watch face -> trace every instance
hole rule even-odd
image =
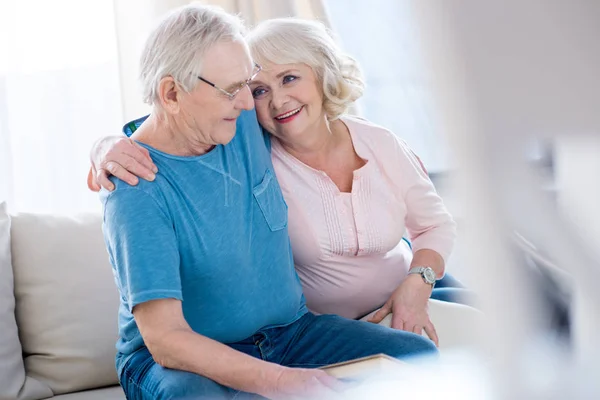
[[[435,273],[432,268],[427,268],[423,271],[423,275],[426,281],[430,284],[431,284],[435,283],[436,279]]]

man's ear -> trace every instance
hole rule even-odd
[[[162,108],[169,114],[178,114],[180,107],[180,96],[182,93],[182,89],[175,81],[172,77],[168,76],[163,78],[162,78],[159,84],[158,94]]]

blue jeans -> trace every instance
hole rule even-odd
[[[437,349],[429,339],[412,333],[392,329],[366,322],[346,319],[335,315],[324,315],[318,316],[308,313],[295,322],[283,327],[263,329],[251,337],[240,342],[228,345],[233,348],[256,358],[290,367],[313,368],[375,354],[382,353],[401,359],[408,359],[414,356],[437,354]],[[258,396],[241,392],[228,388],[197,374],[165,368],[155,363],[146,347],[134,352],[123,368],[120,378],[120,382],[129,400],[148,399],[228,399],[257,398]],[[117,354],[117,365],[123,356]]]
[[[437,281],[430,297],[432,299],[443,301],[463,304],[473,306],[475,305],[474,293],[466,288],[455,278],[449,274],[445,274],[444,278]]]

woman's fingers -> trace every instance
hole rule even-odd
[[[391,305],[387,302],[383,307],[376,312],[368,321],[369,322],[378,324],[379,323],[391,312]]]
[[[110,191],[114,190],[114,186],[110,180],[108,179],[109,175],[107,171],[103,169],[101,169],[97,172],[96,179],[96,184]],[[100,190],[100,188],[97,189]]]
[[[422,335],[423,330],[423,326],[416,324],[418,325],[414,325],[412,329],[412,332],[419,335]]]
[[[139,181],[137,177],[131,173],[125,168],[116,162],[110,160],[106,165],[106,170],[111,174],[132,186],[137,185]]]
[[[149,162],[141,152],[137,152],[131,155],[127,154],[127,158],[124,158],[124,161],[118,163],[130,173],[138,177],[140,177],[148,181],[152,181],[155,179],[155,175],[151,168],[153,168],[151,162]]]
[[[93,167],[91,167],[88,173],[87,179],[87,183],[88,187],[91,191],[97,192],[101,190],[101,188],[97,180],[97,174]]]
[[[391,327],[395,329],[402,330],[410,330],[408,329],[413,327],[410,324],[411,320],[410,322],[409,316],[404,313],[400,312],[393,312],[392,315]]]
[[[154,180],[154,175],[158,170],[156,166],[153,162],[150,155],[148,150],[140,145],[134,142],[134,146],[125,150],[125,153],[135,160],[139,165],[135,165],[135,163],[131,163],[130,165],[133,169],[130,169],[125,166],[129,171],[145,179],[150,181]]]
[[[407,330],[405,329],[407,325],[405,321],[400,318],[394,318],[392,315],[392,322],[391,327],[395,329],[402,330]]]
[[[123,138],[113,145],[103,158],[101,167],[106,169],[114,175],[132,184],[132,181],[124,179],[127,175],[120,176],[112,172],[111,168],[120,171],[114,164],[124,168],[128,172],[142,178],[150,181],[154,180],[156,167],[153,163],[147,150],[142,146],[129,139]]]
[[[439,347],[439,339],[436,330],[434,326],[430,321],[428,324],[424,326],[424,329],[428,337],[435,343],[436,347]]]

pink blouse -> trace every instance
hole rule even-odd
[[[296,268],[302,284],[309,309],[318,314],[336,314],[350,318],[358,318],[383,305],[405,277],[412,259],[412,252],[402,237],[407,232],[415,251],[425,248],[435,250],[446,260],[450,254],[455,240],[455,224],[418,160],[405,143],[388,130],[356,117],[342,117],[349,130],[356,153],[367,162],[362,168],[355,170],[351,193],[342,193],[325,172],[311,168],[286,152],[277,139],[272,139],[272,157],[275,170],[289,209],[289,229]]]

